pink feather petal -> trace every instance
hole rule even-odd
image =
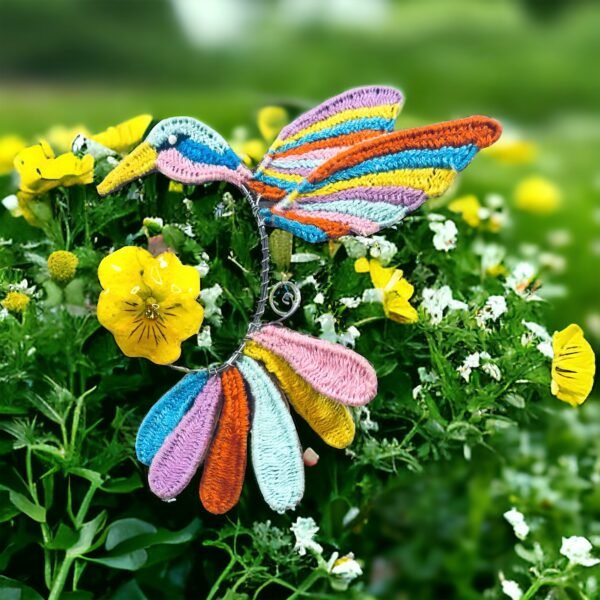
[[[251,336],[258,343],[287,361],[296,372],[319,392],[346,405],[357,406],[366,404],[374,398],[377,392],[377,378],[374,368],[366,359],[349,349],[339,345],[299,333],[280,326],[267,325]]]

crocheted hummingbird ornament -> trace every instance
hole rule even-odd
[[[220,515],[237,504],[244,482],[249,441],[252,466],[263,498],[278,513],[296,507],[304,493],[304,469],[301,446],[287,402],[329,446],[344,448],[353,441],[355,426],[349,407],[365,405],[377,395],[377,378],[371,363],[350,349],[261,320],[268,293],[268,247],[263,226],[281,228],[308,242],[317,243],[352,234],[368,236],[396,224],[430,198],[441,196],[480,150],[497,141],[502,129],[497,121],[480,115],[409,130],[392,130],[404,99],[398,89],[376,86],[348,90],[304,114],[283,129],[255,171],[248,169],[219,134],[194,118],[176,117],[160,121],[142,142],[97,187],[103,196],[142,176],[157,171],[175,181],[190,184],[224,180],[240,188],[252,206],[261,236],[264,267],[261,298],[247,335],[239,350],[223,365],[215,369],[191,371],[153,406],[139,428],[136,445],[138,459],[147,466],[150,489],[161,499],[173,499],[185,489],[201,465],[200,498],[206,510]]]

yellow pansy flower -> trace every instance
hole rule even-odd
[[[448,204],[448,209],[453,212],[460,214],[465,222],[470,226],[474,228],[478,227],[481,223],[480,211],[482,207],[479,201],[475,195],[471,194],[455,199]]]
[[[418,321],[418,314],[414,307],[410,305],[409,300],[414,292],[414,288],[403,276],[403,271],[392,267],[383,267],[377,259],[358,258],[354,265],[357,273],[369,273],[374,288],[381,291],[384,310],[386,317],[398,323],[410,324]]]
[[[515,139],[507,139],[505,140],[501,138],[499,141],[484,150],[485,153],[503,162],[511,164],[528,164],[534,161],[538,154],[538,149],[536,145],[530,141]]]
[[[92,140],[116,152],[121,153],[127,152],[143,140],[146,132],[152,121],[152,116],[148,114],[142,114],[125,121],[115,126],[111,126],[104,131],[91,137]]]
[[[16,155],[26,146],[26,142],[21,137],[13,135],[0,137],[0,175],[8,173],[13,170],[13,161]]]
[[[276,106],[267,106],[260,109],[257,116],[257,125],[262,138],[247,138],[244,130],[234,133],[234,137],[229,143],[236,154],[243,160],[246,165],[251,166],[258,164],[267,152],[269,146],[273,141],[281,130],[289,121],[289,116],[287,112],[284,108]]]
[[[521,181],[517,186],[515,190],[515,200],[517,207],[525,211],[538,214],[550,214],[554,212],[559,208],[561,201],[561,193],[559,188],[552,182],[540,176],[532,176]]]
[[[561,331],[555,333],[552,340],[553,350],[551,391],[557,398],[574,406],[581,405],[588,397],[593,387],[595,371],[595,355],[590,345],[584,337],[582,329],[577,324],[572,324]]]
[[[104,258],[100,264],[98,274],[103,290],[98,301],[97,314],[100,323],[112,333],[121,351],[128,357],[144,357],[158,364],[169,364],[177,360],[181,353],[180,344],[186,339],[199,331],[203,318],[203,308],[196,300],[200,292],[200,277],[198,271],[190,266],[183,266],[174,254],[166,252],[154,257],[147,251],[138,247],[124,247]]]

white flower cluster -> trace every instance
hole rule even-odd
[[[339,238],[349,257],[356,259],[368,256],[378,259],[383,266],[387,266],[392,261],[398,250],[397,246],[393,243],[386,240],[385,236],[375,236],[369,237],[355,236],[346,236]]]
[[[304,556],[309,551],[320,555],[323,551],[323,547],[313,539],[319,530],[319,528],[312,517],[298,517],[291,527],[291,530],[295,537],[295,541],[294,550],[296,550],[300,556]]]
[[[219,284],[215,284],[214,286],[201,290],[200,295],[200,300],[204,308],[204,319],[214,325],[218,327],[222,324],[222,312],[220,307],[216,304],[223,292],[223,288]]]
[[[492,362],[491,356],[486,352],[475,352],[466,357],[462,365],[457,368],[457,371],[465,381],[469,382],[472,371],[479,368],[493,379],[497,381],[501,381],[502,374],[498,366]]]
[[[321,334],[318,336],[322,339],[336,343],[340,343],[345,346],[354,348],[357,339],[360,335],[360,331],[355,326],[351,326],[343,332],[338,333],[335,328],[336,318],[330,313],[324,313],[316,319],[321,328]]]
[[[515,534],[517,538],[524,541],[529,533],[530,529],[528,525],[525,520],[524,514],[513,507],[503,515],[506,520],[512,527]]]
[[[494,295],[488,298],[483,308],[478,311],[475,317],[478,326],[484,329],[488,329],[488,322],[497,322],[501,316],[507,312],[508,308],[504,296]]]
[[[560,552],[563,556],[567,557],[570,565],[579,565],[587,567],[591,567],[600,564],[600,559],[591,557],[592,545],[587,538],[580,536],[572,536],[567,538],[563,537]]]
[[[422,301],[421,306],[429,317],[432,324],[439,324],[443,319],[446,310],[468,310],[468,305],[463,302],[454,299],[452,290],[449,286],[445,285],[439,288],[425,288],[422,292]]]
[[[554,354],[552,344],[552,338],[545,327],[534,322],[526,321],[521,321],[527,330],[521,337],[521,343],[523,346],[527,346],[535,340],[539,340],[536,347],[543,355],[552,359]]]
[[[434,232],[433,243],[435,250],[447,252],[455,248],[457,243],[458,231],[457,227],[454,221],[433,213],[428,216],[431,221],[429,225],[430,230]]]

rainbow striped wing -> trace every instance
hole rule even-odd
[[[317,167],[295,185],[281,201],[262,210],[266,222],[272,226],[287,230],[308,242],[320,242],[350,234],[371,235],[387,227],[393,226],[428,199],[442,195],[453,182],[457,173],[465,169],[479,150],[493,144],[502,133],[499,122],[486,117],[475,116],[421,128],[387,133],[351,146]]]
[[[385,133],[393,131],[396,118],[402,106],[403,96],[399,91],[389,87],[372,86],[352,89],[332,98],[302,115],[283,129],[258,167],[248,185],[265,200],[273,202],[282,200],[300,184],[308,174],[340,152],[352,146]]]

